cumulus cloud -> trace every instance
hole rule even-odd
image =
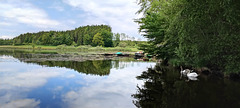
[[[135,14],[139,8],[136,3],[136,0],[106,0],[102,1],[96,0],[63,0],[63,2],[75,8],[77,8],[82,10],[87,13],[84,14],[86,15],[80,15],[85,18],[84,23],[87,24],[107,24],[112,26],[113,30],[113,32],[120,32],[126,33],[130,35],[138,35],[138,25],[132,20],[134,19],[139,17],[139,16]]]
[[[11,25],[16,23],[21,24],[25,24],[36,27],[41,28],[53,28],[61,24],[58,21],[50,19],[46,13],[41,9],[37,8],[31,4],[25,1],[19,2],[15,0],[10,0],[8,1],[0,1],[0,17],[2,17],[3,23],[0,23],[0,25],[4,25],[6,26]]]
[[[9,102],[5,104],[1,104],[3,105],[0,104],[1,105],[0,107],[3,108],[38,108],[38,106],[40,103],[40,101],[37,101],[33,99],[23,99],[19,100],[16,100]]]
[[[131,36],[135,36],[135,38],[142,38],[138,32],[138,24],[135,23],[133,19],[139,18],[140,16],[135,14],[139,8],[135,2],[137,0],[106,0],[102,1],[98,0],[65,0],[53,1],[47,2],[43,1],[40,3],[46,5],[46,7],[41,7],[38,2],[34,3],[33,1],[29,0],[0,0],[0,30],[1,35],[7,35],[16,36],[22,33],[31,32],[35,32],[47,30],[67,30],[72,29],[79,26],[102,24],[106,24],[111,26],[114,33],[125,33]],[[72,7],[72,9],[69,9],[69,6]]]

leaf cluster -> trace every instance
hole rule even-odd
[[[171,59],[177,60],[180,65],[185,65],[197,67],[201,67],[206,66],[213,70],[223,71],[227,73],[234,72],[236,73],[239,72],[240,62],[240,56],[239,58],[240,51],[240,47],[238,44],[240,41],[240,15],[240,2],[235,0],[167,0],[139,0],[138,3],[142,8],[138,11],[143,13],[144,17],[136,20],[136,22],[140,24],[140,32],[144,32],[143,36],[149,39],[149,43],[147,47],[146,45],[141,49],[145,49],[147,53],[148,52],[157,55],[167,61]]]

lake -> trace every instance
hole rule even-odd
[[[87,60],[83,59],[79,60],[68,59],[71,55],[67,55],[55,53],[44,53],[28,52],[13,50],[0,50],[0,108],[133,108],[137,107],[146,108],[240,108],[240,82],[227,79],[221,78],[216,75],[207,75],[201,74],[195,82],[185,77],[181,78],[180,79],[179,68],[159,65],[154,62],[146,62],[134,60],[133,58],[117,58],[111,59],[107,58],[103,58],[96,60]],[[82,58],[82,55],[72,55],[78,58]]]
[[[80,61],[82,62],[74,61],[32,61],[28,59],[37,54],[14,51],[1,51],[0,56],[0,108],[63,108],[134,108],[135,106],[132,101],[135,99],[131,95],[137,92],[136,85],[142,85],[143,81],[135,79],[139,75],[149,67],[154,66],[156,62],[149,62],[126,60],[102,60]]]

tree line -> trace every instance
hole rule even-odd
[[[131,47],[136,46],[141,43],[141,39],[137,39],[124,33],[112,33],[111,28],[110,26],[106,25],[91,25],[93,26],[86,25],[88,26],[84,26],[74,29],[75,30],[59,31],[43,31],[36,33],[29,33],[21,34],[18,36],[12,39],[0,39],[0,45],[28,45],[32,44],[37,45],[45,45],[56,46],[65,44],[66,45],[71,45],[75,46],[86,45],[96,46],[109,47],[114,47],[121,46],[119,47],[133,46]]]
[[[240,2],[236,0],[138,0],[138,4],[142,7],[139,9],[138,13],[144,13],[143,17],[136,20],[137,23],[140,24],[140,32],[143,32],[145,37],[149,39],[149,44],[142,45],[142,49],[149,53],[152,53],[165,60],[165,63],[172,63],[176,65],[182,65],[198,67],[207,67],[213,70],[229,73],[229,72],[233,72],[237,73],[240,72],[240,48],[239,44],[240,40],[240,15]]]
[[[21,34],[18,36],[12,39],[8,39],[8,40],[1,39],[0,42],[3,45],[11,45],[9,44],[16,45],[34,44],[39,45],[51,45],[55,46],[64,44],[67,45],[72,45],[76,46],[83,45],[102,46],[107,47],[112,47],[113,45],[113,34],[111,30],[111,27],[107,25],[92,25],[90,26],[89,25],[85,26],[79,27],[73,30],[61,31],[43,31],[36,33],[29,33]]]
[[[13,41],[12,39],[0,39],[0,45],[10,45],[14,42]]]

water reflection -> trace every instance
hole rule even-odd
[[[19,107],[34,108],[38,107],[43,108],[77,108],[81,107],[85,108],[89,107],[100,108],[110,108],[114,107],[119,108],[129,108],[133,107],[131,94],[135,93],[135,86],[143,84],[143,82],[134,78],[142,73],[141,72],[147,69],[146,67],[153,66],[156,64],[150,62],[112,61],[108,60],[98,61],[72,62],[61,62],[53,61],[39,62],[35,61],[29,62],[22,62],[14,57],[4,53],[4,56],[0,56],[0,102],[0,107],[7,108],[17,108]],[[91,68],[93,69],[87,69],[87,67]]]
[[[40,101],[36,101],[33,99],[23,99],[19,100],[13,101],[6,103],[8,104],[4,104],[0,107],[3,108],[37,108],[40,103]]]
[[[110,70],[111,68],[122,69],[128,67],[132,65],[133,67],[133,63],[131,63],[131,60],[123,61],[120,62],[119,60],[87,60],[88,58],[86,57],[87,59],[83,61],[79,61],[65,60],[69,57],[74,56],[76,55],[64,55],[53,53],[52,54],[40,52],[29,52],[18,50],[0,50],[0,55],[2,58],[11,58],[13,59],[4,59],[5,61],[3,62],[7,62],[7,60],[17,60],[13,58],[16,58],[19,60],[19,61],[27,63],[32,63],[37,64],[42,66],[53,67],[63,67],[67,68],[72,69],[79,72],[79,73],[83,73],[87,74],[105,76],[103,75],[108,75],[110,74]],[[56,59],[53,60],[51,59],[55,57],[57,57],[57,61]],[[82,56],[78,57],[75,58],[82,58]],[[90,55],[85,55],[88,56]],[[1,58],[0,61],[1,63]],[[41,60],[44,59],[43,61]]]
[[[71,69],[75,69],[74,70],[79,72],[82,73],[90,74],[95,75],[100,75],[100,76],[104,75],[108,75],[110,74],[110,70],[112,67],[112,61],[110,60],[101,61],[103,60],[98,60],[96,61],[87,61],[83,62],[71,61],[51,61],[37,62],[31,61],[33,62],[27,62],[30,63],[35,63],[39,65],[51,67],[63,67]],[[115,60],[114,62],[116,62]]]
[[[134,103],[136,107],[147,108],[240,108],[240,82],[234,82],[229,80],[225,80],[214,78],[214,76],[204,77],[199,77],[199,81],[193,81],[187,82],[184,80],[180,80],[179,77],[180,75],[178,71],[180,71],[168,66],[162,66],[158,65],[154,68],[150,68],[146,71],[144,71],[141,75],[136,78],[144,81],[144,86],[137,86],[137,93],[132,95],[136,100],[132,103]]]

